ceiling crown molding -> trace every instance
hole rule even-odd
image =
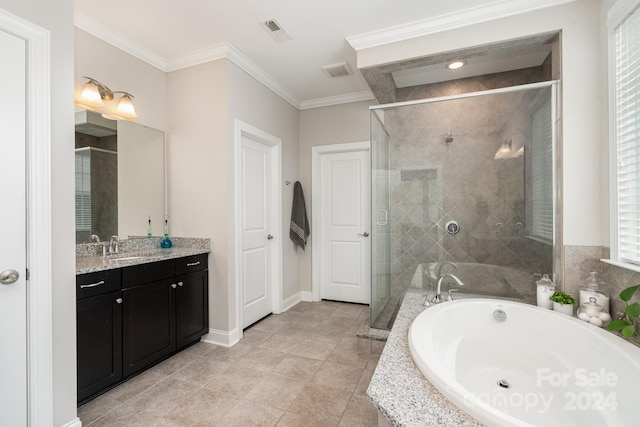
[[[196,51],[174,58],[166,59],[152,52],[120,34],[79,12],[75,12],[74,21],[76,27],[131,55],[148,64],[164,72],[170,72],[221,59],[227,59],[236,65],[298,110],[307,109],[374,99],[372,93],[368,91],[344,95],[300,101],[285,87],[268,74],[237,49],[229,43],[225,43]]]
[[[348,94],[314,99],[302,101],[299,108],[301,110],[311,109],[316,108],[361,101],[374,100],[375,98],[371,91],[364,91]]]
[[[459,11],[441,15],[435,17],[396,26],[385,29],[352,36],[346,38],[347,42],[357,51],[384,45],[453,29],[491,21],[536,10],[560,5],[577,1],[575,0],[500,0],[491,4],[478,6]]]
[[[80,12],[75,11],[74,14],[74,25],[78,28],[84,31],[145,62],[163,71],[166,71],[166,60],[156,54],[141,46],[124,36],[101,24]]]

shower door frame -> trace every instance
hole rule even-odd
[[[562,138],[559,132],[562,128],[561,118],[558,120],[559,102],[559,80],[551,80],[542,82],[460,94],[377,105],[369,106],[370,112],[377,110],[383,110],[392,108],[424,104],[469,98],[546,88],[551,88],[551,110],[553,179],[553,243],[552,247],[553,255],[553,274],[557,289],[564,290],[564,271],[562,222],[562,176],[560,169],[562,158]],[[374,191],[372,175],[371,191]],[[372,254],[375,249],[372,245]]]

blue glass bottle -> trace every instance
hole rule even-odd
[[[171,248],[172,246],[172,242],[169,238],[168,231],[168,218],[165,218],[164,236],[160,243],[160,247],[163,248]]]

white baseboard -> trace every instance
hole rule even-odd
[[[61,427],[82,427],[82,423],[80,419],[79,418],[75,418],[75,419],[67,423],[62,425]]]
[[[313,302],[314,300],[313,296],[313,292],[309,291],[301,291],[301,299],[302,301],[306,301]]]
[[[201,340],[205,342],[221,346],[227,347],[231,347],[239,341],[238,330],[234,328],[230,331],[226,331],[214,329],[209,329],[209,333],[202,338]]]
[[[302,292],[297,292],[283,301],[283,312],[285,312],[297,304],[302,300],[301,296]]]

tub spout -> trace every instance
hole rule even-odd
[[[463,282],[456,276],[450,273],[447,273],[440,275],[437,284],[437,288],[436,293],[433,298],[431,302],[437,304],[443,301],[441,295],[441,290],[442,284],[445,279],[449,279],[459,286],[464,286]]]

